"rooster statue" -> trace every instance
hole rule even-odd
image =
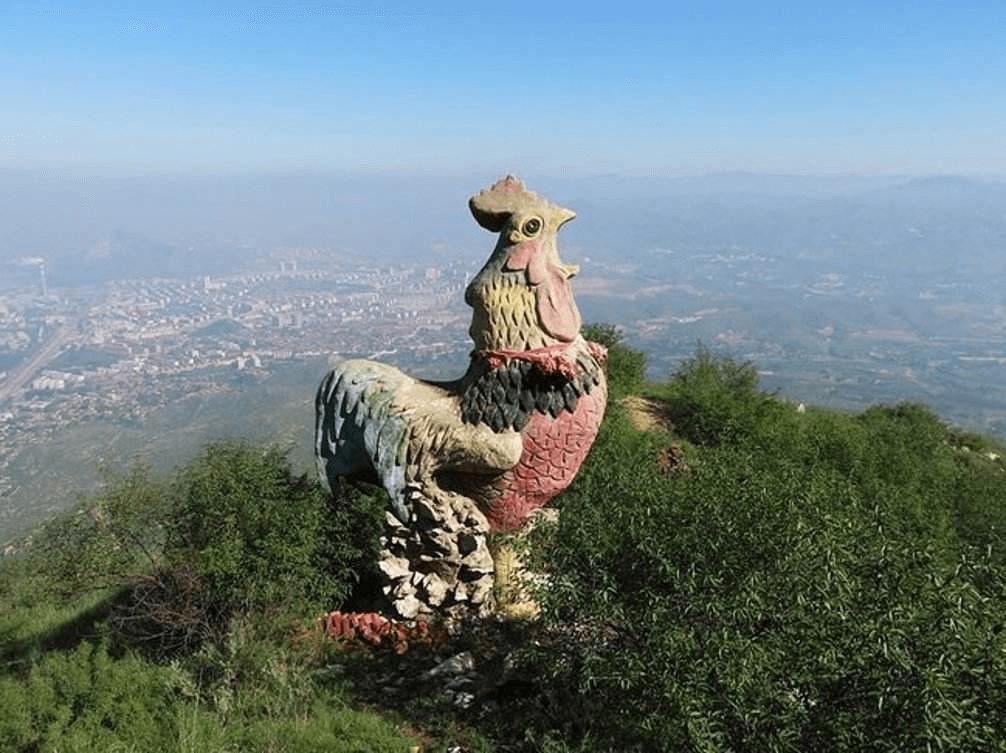
[[[558,230],[576,214],[528,191],[521,181],[509,175],[468,201],[477,224],[500,236],[490,258],[465,290],[465,301],[474,310],[469,332],[475,344],[467,372],[457,381],[438,383],[415,379],[390,366],[366,360],[347,360],[329,372],[318,390],[316,404],[316,458],[323,483],[334,489],[342,476],[382,484],[390,498],[378,567],[382,575],[387,611],[393,618],[411,620],[437,614],[450,617],[489,613],[493,610],[494,559],[487,542],[490,533],[514,531],[571,483],[594,441],[606,406],[605,349],[580,336],[581,320],[569,283],[579,268],[562,263],[555,244]]]

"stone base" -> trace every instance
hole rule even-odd
[[[378,565],[383,581],[383,592],[389,603],[391,615],[399,619],[412,620],[436,616],[449,620],[458,620],[468,616],[487,617],[494,609],[494,571],[493,558],[487,543],[489,524],[485,517],[469,499],[449,492],[426,496],[414,490],[409,496],[410,519],[408,527],[388,511]]]

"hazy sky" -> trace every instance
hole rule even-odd
[[[0,167],[191,172],[329,169],[457,172],[487,170],[653,173],[735,170],[807,172],[935,172],[1006,173],[1006,2],[893,1],[628,3],[494,2],[369,4],[188,2],[81,2],[0,0]]]

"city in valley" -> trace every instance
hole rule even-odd
[[[59,265],[32,256],[0,285],[0,541],[63,509],[94,488],[105,469],[119,471],[136,461],[164,469],[185,460],[209,439],[243,435],[288,446],[300,468],[310,465],[314,390],[332,360],[351,357],[380,358],[428,379],[460,376],[471,348],[463,289],[487,257],[487,248],[423,253],[412,263],[311,248],[249,251],[231,274],[220,274],[220,261],[207,252],[207,268],[216,261],[216,274],[198,274],[199,260],[176,278],[114,275],[80,286],[57,285]],[[646,352],[652,378],[667,379],[700,342],[716,351],[756,364],[765,387],[792,401],[855,410],[907,400],[927,403],[949,422],[970,429],[1006,436],[1006,317],[1001,274],[986,261],[948,264],[915,269],[893,255],[853,254],[864,241],[823,238],[813,253],[756,239],[749,242],[671,241],[646,246],[635,238],[631,253],[620,253],[617,239],[598,237],[596,226],[564,237],[563,257],[584,269],[572,285],[585,322],[610,322],[622,328],[630,345]],[[901,235],[918,244],[918,236],[904,229]]]
[[[0,522],[17,514],[3,500],[24,497],[26,478],[19,465],[74,427],[97,423],[137,427],[163,407],[177,401],[196,402],[229,392],[249,392],[276,372],[307,363],[319,380],[330,357],[370,357],[420,365],[428,376],[438,363],[463,363],[470,346],[466,332],[469,318],[461,297],[472,265],[448,264],[442,267],[373,266],[361,263],[335,271],[319,254],[304,252],[272,264],[273,270],[233,276],[115,281],[84,289],[21,290],[0,299],[0,350],[7,359],[0,371]]]

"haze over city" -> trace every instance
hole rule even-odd
[[[237,431],[288,440],[307,462],[311,389],[333,356],[376,355],[431,377],[454,376],[466,361],[468,315],[458,293],[486,259],[493,241],[468,214],[466,198],[509,171],[580,215],[559,237],[563,256],[583,268],[573,287],[586,320],[615,323],[648,356],[652,376],[664,378],[700,343],[755,364],[766,386],[791,399],[856,410],[877,402],[925,401],[959,425],[1006,436],[1006,55],[1006,16],[998,3],[849,3],[827,8],[798,3],[639,4],[613,8],[576,4],[342,6],[328,3],[202,4],[11,2],[0,7],[0,495],[0,537],[67,505],[103,463],[121,465],[138,456],[170,466],[210,437]],[[54,471],[53,457],[76,457]]]

